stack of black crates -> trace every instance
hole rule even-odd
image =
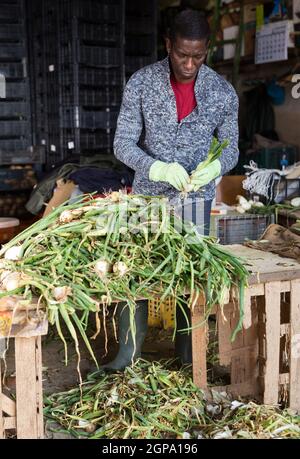
[[[27,7],[32,99],[34,142],[39,145],[45,145],[47,150],[47,163],[48,169],[62,161],[107,155],[112,153],[114,136],[125,83],[132,73],[142,67],[156,60],[157,0],[142,2],[135,0],[28,0]]]
[[[125,25],[126,40],[125,47],[125,67],[126,79],[128,80],[133,73],[139,69],[156,61],[157,57],[157,26],[158,4],[157,0],[149,0],[145,1],[135,0],[126,0]]]
[[[0,98],[0,165],[8,165],[17,162],[19,157],[27,156],[27,151],[32,144],[30,102],[30,93],[27,62],[28,64],[27,54],[25,12],[24,10],[25,6],[23,0],[0,0]]]
[[[30,16],[32,64],[35,82],[35,130],[37,134],[37,141],[47,145],[47,161],[49,167],[67,158],[111,152],[118,113],[120,107],[125,78],[124,65],[124,31],[125,7],[124,0],[99,1],[95,0],[45,0],[31,2],[32,11]]]

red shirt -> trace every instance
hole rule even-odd
[[[197,102],[195,96],[194,90],[195,80],[189,83],[181,83],[175,80],[174,76],[171,76],[171,84],[175,95],[176,101],[178,119],[178,123],[179,122],[190,114],[194,109],[197,105]]]

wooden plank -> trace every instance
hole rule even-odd
[[[244,329],[249,329],[247,328],[251,327],[252,322],[251,307],[251,293],[249,289],[247,288],[245,288],[244,295],[244,312],[243,325]]]
[[[16,416],[16,405],[15,401],[11,399],[4,394],[2,392],[1,396],[2,404],[2,408],[3,412],[9,416]]]
[[[290,407],[296,410],[300,410],[300,279],[291,282],[291,309],[290,313],[291,335],[290,369]]]
[[[279,363],[280,341],[280,282],[270,282],[265,285],[265,302],[266,324],[266,354],[265,377],[264,400],[265,404],[278,404],[279,378]]]
[[[38,310],[45,309],[45,305],[39,301],[38,297],[33,297],[30,303],[26,301],[20,296],[15,295],[11,295],[6,297],[0,298],[0,311],[16,311],[16,309],[19,311],[25,311]]]
[[[256,300],[257,318],[258,322],[257,326],[258,330],[258,372],[259,374],[258,379],[260,387],[260,390],[263,395],[264,391],[264,372],[266,359],[265,344],[265,296],[260,296],[255,299]]]
[[[264,294],[265,288],[265,284],[261,283],[257,284],[253,284],[249,285],[248,289],[249,289],[251,296],[252,297],[259,296],[263,296]],[[281,292],[289,292],[290,290],[290,281],[282,281],[281,284]]]
[[[5,438],[4,429],[3,416],[3,412],[2,399],[3,401],[2,394],[2,379],[1,362],[1,358],[0,361],[0,439],[1,439]]]
[[[282,281],[281,284],[281,292],[290,292],[291,286],[291,285],[290,281]]]
[[[35,369],[36,361],[35,343],[36,339],[34,337],[30,338],[15,338],[15,349],[16,371],[16,398],[17,420],[17,438],[25,439],[38,438],[37,413],[36,388],[36,373]]]
[[[244,347],[244,330],[243,328],[239,331],[238,331],[235,337],[234,341],[232,341],[232,349],[240,349]],[[239,314],[240,314],[238,305],[232,310],[232,312],[230,316],[230,327],[232,332],[235,330],[238,324],[239,320]]]
[[[231,254],[245,259],[247,267],[252,274],[249,278],[249,283],[250,285],[254,284],[279,281],[285,281],[300,278],[300,263],[293,259],[279,256],[279,255],[254,249],[241,245],[236,244],[234,245],[230,245],[224,246],[224,250],[228,251]]]
[[[213,390],[219,392],[227,392],[227,393],[232,395],[237,398],[242,396],[253,397],[253,396],[257,397],[259,394],[259,390],[257,382],[253,384],[253,381],[244,381],[246,382],[233,384],[222,386],[209,386],[208,390]]]
[[[42,439],[44,436],[43,412],[43,399],[42,376],[42,361],[41,340],[41,336],[37,336],[35,340],[36,360],[36,383],[37,405],[37,420],[38,438]]]
[[[254,396],[257,392],[257,381],[258,359],[257,360],[258,352],[257,327],[257,315],[253,307],[252,309],[250,291],[248,295],[249,310],[251,317],[251,326],[246,329],[242,329],[237,335],[235,340],[232,344],[231,363],[231,385],[245,385],[250,389],[246,389]],[[234,330],[237,325],[239,319],[238,316],[238,311],[236,314],[231,316],[231,330]],[[252,312],[254,321],[252,324]]]
[[[233,303],[228,303],[230,304],[225,305],[223,309],[223,315],[219,307],[217,313],[218,336],[219,356],[219,361],[220,365],[224,365],[225,366],[230,365],[231,361],[231,353],[232,349],[231,338],[231,334],[232,332],[230,322],[230,317],[232,313],[234,307]]]
[[[16,429],[16,417],[5,417],[4,420],[4,430],[15,429]]]
[[[264,284],[260,283],[258,284],[254,284],[249,286],[248,288],[250,292],[251,297],[260,296],[264,295]]]
[[[199,387],[203,389],[207,388],[207,364],[206,360],[207,344],[207,325],[205,319],[204,311],[203,298],[197,300],[197,301],[191,315],[191,324],[193,328],[192,333],[192,356],[193,378],[194,383]]]

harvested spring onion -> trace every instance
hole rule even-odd
[[[115,192],[102,199],[97,199],[87,195],[71,205],[63,205],[19,234],[0,250],[0,257],[4,257],[16,245],[22,252],[22,258],[15,260],[0,259],[0,276],[6,277],[7,271],[17,274],[1,293],[0,297],[16,294],[30,302],[33,295],[39,298],[39,304],[44,304],[47,309],[50,324],[55,325],[59,335],[66,345],[61,326],[61,320],[65,323],[78,348],[78,332],[97,363],[86,331],[89,315],[94,313],[98,334],[100,327],[99,315],[102,314],[104,327],[108,308],[114,301],[127,303],[130,313],[134,315],[136,299],[158,296],[163,300],[170,295],[176,299],[177,307],[182,307],[186,293],[190,292],[189,308],[194,308],[194,299],[203,294],[206,298],[206,316],[215,304],[223,304],[231,286],[240,286],[240,292],[247,281],[248,271],[240,260],[224,251],[213,238],[200,236],[193,225],[189,225],[179,232],[180,225],[176,216],[169,212],[169,205],[166,200],[153,197],[130,195]],[[123,209],[127,209],[127,222],[123,220]],[[106,228],[103,232],[103,220]],[[241,318],[243,308],[241,303]]]
[[[300,416],[289,409],[280,410],[277,406],[256,404],[252,401],[234,400],[227,394],[211,391],[211,400],[206,400],[202,391],[193,383],[190,366],[184,366],[179,371],[172,360],[164,360],[157,362],[148,362],[140,358],[133,367],[127,367],[123,373],[119,372],[113,375],[103,375],[99,379],[99,372],[90,373],[81,388],[75,387],[68,391],[52,394],[45,398],[45,406],[44,413],[49,430],[65,433],[76,438],[103,439],[149,439],[184,438],[188,434],[187,438],[204,439],[230,438],[243,439],[300,438]]]
[[[194,173],[203,170],[214,161],[220,157],[224,149],[229,145],[229,141],[227,140],[226,140],[221,143],[214,137],[213,138],[208,154],[207,158],[204,161],[199,164],[195,171],[193,171],[190,177],[190,182],[187,186],[183,193],[187,193],[192,191],[193,189],[193,185],[192,185]]]

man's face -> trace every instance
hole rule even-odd
[[[168,37],[166,40],[166,45],[170,60],[173,72],[177,81],[184,83],[192,82],[196,78],[198,71],[205,60],[208,48],[208,43],[206,39],[202,40],[193,40],[182,38],[178,36],[172,42]]]

